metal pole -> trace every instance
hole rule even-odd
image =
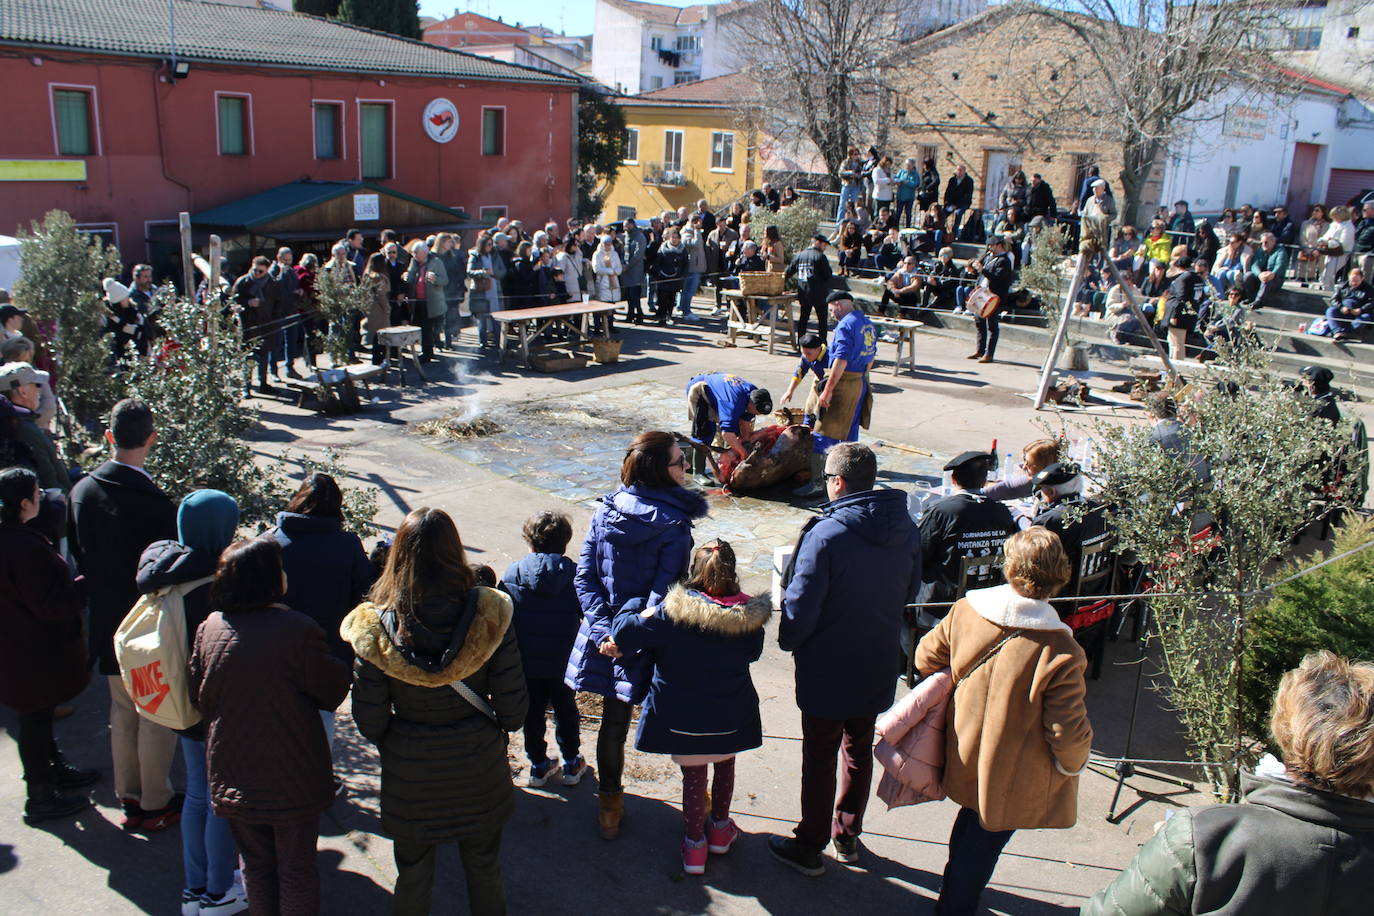
[[[1125,284],[1119,270],[1110,258],[1104,258],[1108,272],[1116,283],[1121,286],[1124,298],[1133,315],[1141,325],[1142,329],[1151,342],[1157,355],[1161,360],[1172,381],[1176,386],[1182,384],[1182,379],[1169,358],[1166,350],[1154,332],[1153,327],[1136,298],[1133,286]]]
[[[193,298],[195,289],[194,276],[195,278],[192,249],[190,214],[184,211],[179,213],[179,225],[181,252],[183,271],[184,295],[189,298]]]
[[[1034,403],[1034,409],[1041,409],[1047,397],[1051,375],[1063,348],[1067,335],[1067,330],[1076,297],[1086,271],[1089,254],[1080,251],[1076,268],[1069,287],[1053,341],[1041,374]]]

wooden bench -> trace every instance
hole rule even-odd
[[[300,379],[286,378],[281,380],[283,385],[297,395],[296,407],[303,409],[310,398],[317,397],[322,384],[328,388],[342,391],[344,384],[343,380],[322,382],[319,371],[313,374]],[[387,370],[384,366],[365,363],[342,367],[349,383],[362,386],[365,391],[371,393],[370,382],[383,374]],[[327,373],[333,370],[320,370]]]
[[[793,315],[793,307],[797,301],[796,293],[787,293],[764,295],[746,294],[738,290],[724,290],[721,294],[728,304],[727,333],[732,346],[739,334],[767,342],[767,350],[770,355],[774,352],[775,339],[779,336],[796,351],[797,345]],[[767,309],[767,322],[763,322],[762,313]],[[779,325],[779,312],[783,313],[783,324]]]
[[[920,328],[924,327],[924,323],[919,321],[881,316],[869,316],[870,322],[881,331],[889,332],[896,335],[896,353],[894,358],[893,375],[898,375],[902,361],[903,347],[907,350],[908,369],[914,374],[916,367],[915,360],[916,336]]]

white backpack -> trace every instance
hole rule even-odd
[[[188,681],[188,646],[184,600],[186,594],[212,581],[213,577],[207,577],[166,588],[141,596],[119,626],[114,636],[114,646],[122,680],[139,714],[152,722],[176,730],[186,729],[201,721],[201,716],[190,700]]]

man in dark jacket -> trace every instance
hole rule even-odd
[[[1027,194],[1027,210],[1028,220],[1041,215],[1047,223],[1053,223],[1057,218],[1057,205],[1050,185],[1044,181],[1040,174],[1034,173],[1031,178]]]
[[[1032,525],[1044,527],[1058,535],[1069,560],[1071,579],[1058,594],[1062,597],[1074,597],[1080,593],[1079,584],[1082,571],[1082,556],[1085,549],[1099,545],[1109,537],[1103,506],[1086,501],[1082,495],[1084,480],[1076,467],[1070,464],[1057,462],[1044,468],[1033,478],[1033,485],[1046,504],[1032,520]]]
[[[157,437],[152,411],[144,401],[126,398],[112,408],[106,439],[114,447],[114,457],[76,484],[71,493],[70,547],[81,572],[85,575],[90,597],[90,632],[92,656],[99,660],[99,673],[108,676],[111,701],[111,740],[116,794],[123,806],[125,829],[159,830],[177,823],[181,800],[174,795],[169,777],[177,740],[174,732],[140,717],[120,676],[113,643],[113,633],[139,598],[136,577],[140,555],[153,542],[177,537],[175,505],[143,468]]]
[[[1362,218],[1357,222],[1354,248],[1352,255],[1351,266],[1360,266],[1366,277],[1374,275],[1374,199],[1363,202],[1362,209]]]
[[[968,175],[965,166],[959,165],[947,183],[944,195],[944,212],[947,218],[953,212],[954,218],[948,230],[952,238],[957,235],[965,213],[972,205],[974,186],[973,178]]]
[[[302,378],[293,365],[296,358],[306,356],[304,326],[300,318],[302,298],[300,280],[293,267],[294,255],[292,249],[284,246],[278,249],[277,256],[269,270],[269,276],[276,285],[279,314],[285,325],[282,329],[282,346],[279,353],[274,354],[274,359],[279,356],[286,363],[286,376],[296,379]]]
[[[0,396],[5,396],[16,409],[7,412],[16,419],[15,439],[27,447],[32,456],[34,470],[38,475],[42,489],[58,489],[65,493],[70,492],[71,484],[67,468],[60,458],[50,435],[38,426],[37,419],[42,387],[49,379],[49,374],[36,369],[28,362],[5,363],[0,369]]]
[[[937,501],[926,509],[920,523],[923,580],[918,598],[919,602],[953,602],[962,596],[960,585],[962,563],[965,558],[991,554],[1000,555],[1004,541],[1018,530],[1009,510],[1001,503],[982,496],[980,491],[986,485],[988,473],[995,456],[983,452],[971,451],[960,454],[943,467],[950,472],[955,492]],[[1001,583],[997,573],[990,581],[979,581],[979,587]],[[945,612],[937,608],[931,610],[932,616],[943,617]]]
[[[934,158],[927,158],[922,164],[922,169],[917,190],[917,203],[921,210],[925,211],[939,200],[940,188],[940,177]]]
[[[802,714],[802,817],[791,838],[771,836],[768,848],[777,859],[808,876],[817,876],[825,870],[819,853],[833,840],[838,859],[849,864],[858,860],[858,842],[871,784],[875,719],[893,702],[899,658],[891,649],[897,642],[905,605],[912,599],[921,576],[920,537],[907,512],[905,492],[894,489],[873,490],[878,462],[869,447],[846,441],[827,453],[824,478],[830,505],[802,530],[787,573],[779,636],[779,647],[794,654],[796,698]],[[842,752],[845,768],[836,799],[836,761]]]
[[[820,336],[825,337],[828,332],[826,299],[830,291],[833,272],[825,250],[829,242],[824,235],[816,234],[811,247],[798,253],[786,270],[786,276],[797,278],[800,313],[795,332],[798,337],[805,333],[812,313],[816,312]]]
[[[278,287],[269,277],[270,263],[266,257],[259,256],[254,258],[249,271],[237,279],[232,288],[232,300],[239,311],[244,341],[252,341],[254,359],[257,364],[260,392],[271,395],[275,391],[268,383],[269,366],[275,375],[274,354],[279,350],[276,308],[279,300]],[[248,397],[251,393],[245,383],[244,396]]]

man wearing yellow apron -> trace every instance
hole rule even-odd
[[[826,353],[828,362],[824,387],[816,386],[808,400],[805,412],[819,418],[813,433],[812,481],[818,487],[823,474],[823,457],[826,450],[839,441],[857,441],[860,427],[868,428],[871,417],[872,397],[868,380],[868,371],[876,355],[877,332],[865,314],[857,308],[849,291],[835,291],[828,296],[827,305],[834,323]]]

